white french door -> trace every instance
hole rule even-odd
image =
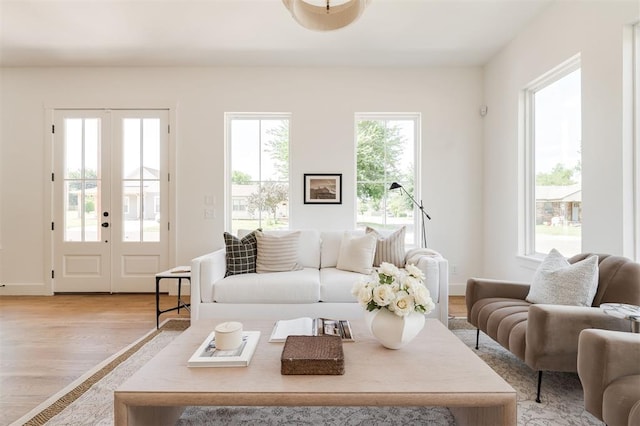
[[[53,219],[53,288],[55,292],[147,292],[155,290],[153,278],[154,274],[168,268],[168,110],[56,110],[54,114],[52,195]]]

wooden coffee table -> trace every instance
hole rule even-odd
[[[269,343],[268,339],[273,326],[273,321],[243,321],[245,330],[258,330],[262,332],[258,346],[249,366],[234,368],[187,368],[187,360],[218,323],[226,320],[199,320],[174,340],[116,390],[114,396],[115,425],[153,424],[157,425],[174,424],[186,406],[442,406],[450,408],[459,424],[488,425],[516,425],[516,391],[436,319],[428,319],[422,333],[408,345],[400,350],[390,350],[383,347],[368,333],[363,322],[351,321],[356,342],[344,342],[345,374],[330,376],[285,376],[280,374],[280,357],[284,343]]]

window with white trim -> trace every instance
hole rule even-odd
[[[406,244],[419,246],[422,239],[420,211],[408,195],[419,201],[419,140],[420,114],[356,114],[356,194],[356,221],[359,228],[370,226],[377,229],[394,230],[406,225]],[[400,184],[402,188],[390,189],[393,182]]]
[[[525,224],[524,229],[525,255],[535,255],[547,254],[553,247],[568,257],[581,252],[582,240],[581,115],[581,73],[579,57],[575,57],[566,63],[531,83],[524,91],[525,161]]]
[[[227,201],[226,205],[227,229],[236,234],[239,229],[287,229],[289,225],[289,132],[290,116],[286,114],[260,114],[226,113],[227,137],[227,154],[226,165]]]
[[[633,55],[633,87],[635,96],[633,101],[634,109],[634,172],[635,176],[634,191],[634,211],[635,243],[635,260],[640,262],[640,23],[636,23],[634,26],[633,42],[634,46]]]

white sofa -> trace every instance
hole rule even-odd
[[[357,302],[351,292],[354,282],[367,275],[337,269],[338,256],[344,231],[300,230],[298,260],[303,269],[294,271],[265,273],[250,273],[225,277],[226,267],[225,248],[194,258],[191,263],[191,320],[202,318],[277,319],[295,318],[303,316],[348,319],[362,318],[364,310]],[[415,249],[406,251],[410,261],[420,268],[425,274],[425,283],[436,307],[427,317],[438,318],[443,324],[448,325],[448,261],[437,252],[426,249]],[[350,231],[358,234],[364,231]]]

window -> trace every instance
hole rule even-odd
[[[634,192],[635,204],[634,208],[635,244],[635,257],[636,261],[640,261],[640,22],[634,25],[633,43],[634,47],[633,54],[634,58],[633,62],[634,66],[633,79],[633,85],[635,97],[634,101],[634,137],[635,141],[634,169],[635,177]]]
[[[579,58],[574,58],[564,65],[535,81],[524,91],[525,109],[524,113],[526,146],[525,155],[526,168],[525,177],[525,255],[547,254],[553,247],[567,257],[581,252],[582,197],[581,172],[581,74]]]
[[[288,229],[289,222],[289,116],[280,114],[234,114],[226,114],[228,155],[227,162],[227,186],[229,193],[227,206],[228,226],[235,235],[239,229]]]
[[[389,190],[391,184],[397,181],[414,199],[419,200],[418,175],[420,168],[417,163],[419,148],[419,114],[401,115],[392,114],[376,115],[358,114],[356,118],[357,134],[357,161],[356,178],[357,194],[356,211],[358,227],[370,226],[379,229],[397,229],[406,224],[406,243],[410,245],[418,245],[421,237],[420,226],[420,213],[412,201],[402,189]]]

